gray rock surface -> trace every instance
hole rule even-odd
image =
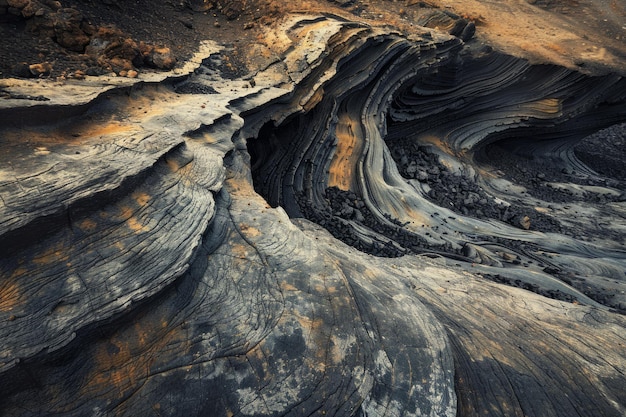
[[[484,196],[533,213],[548,206],[503,176],[489,171],[479,155],[496,142],[517,156],[550,157],[559,168],[584,170],[573,149],[584,134],[626,120],[624,79],[614,74],[595,79],[559,67],[539,66],[489,50],[465,46],[458,38],[435,32],[408,39],[395,32],[321,16],[298,16],[289,17],[275,32],[277,60],[259,72],[228,81],[211,68],[161,80],[124,80],[125,86],[93,85],[88,101],[78,97],[74,106],[60,88],[54,101],[19,101],[19,113],[8,103],[0,111],[3,164],[0,173],[0,411],[9,416],[59,415],[362,416],[622,416],[626,411],[626,342],[625,293],[624,202],[551,202],[561,231],[522,227],[506,220],[458,213],[427,194],[429,176],[446,182],[445,169],[473,180],[482,191],[466,204],[477,204]],[[413,179],[401,175],[403,162],[394,160],[398,148],[411,149],[406,141],[428,148],[433,162]],[[606,220],[588,240],[580,237],[593,231],[580,225],[599,216]],[[41,91],[19,84],[14,94],[37,96]],[[619,195],[624,178],[603,185]],[[8,115],[41,113],[31,119],[8,119]],[[64,114],[53,123],[45,114]],[[589,181],[603,176],[586,170]]]

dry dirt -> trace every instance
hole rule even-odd
[[[340,1],[317,0],[293,2],[265,0],[219,1],[197,0],[164,0],[153,2],[146,0],[127,2],[120,0],[63,0],[59,3],[51,0],[0,0],[0,77],[25,76],[80,78],[83,74],[94,75],[131,68],[110,64],[111,55],[105,62],[99,56],[61,46],[55,32],[60,24],[47,31],[41,29],[43,20],[51,13],[68,8],[77,10],[80,27],[86,30],[87,40],[100,28],[117,28],[128,42],[169,49],[179,65],[196,51],[201,40],[210,39],[227,46],[228,59],[235,75],[245,68],[250,43],[263,41],[263,28],[270,26],[286,13],[312,11],[336,14],[374,24],[389,24],[410,33],[424,16],[435,11],[456,14],[476,24],[476,38],[515,54],[524,56],[535,62],[550,62],[589,72],[610,70],[624,72],[626,67],[626,12],[623,4],[615,0],[608,2],[597,0],[512,0],[502,1],[480,0],[430,0],[426,1],[404,0]],[[10,5],[30,3],[44,6],[32,16]],[[50,62],[48,67],[33,74],[24,73],[25,66]],[[133,61],[136,71],[148,70],[149,65]],[[76,29],[69,27],[70,36],[77,36]]]

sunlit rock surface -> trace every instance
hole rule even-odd
[[[271,58],[261,71],[228,81],[206,59],[193,73],[128,85],[95,85],[72,103],[62,93],[49,101],[16,99],[2,108],[0,311],[0,410],[6,415],[141,415],[534,416],[622,416],[626,411],[626,246],[626,177],[603,173],[581,161],[599,156],[593,150],[607,143],[623,156],[626,113],[626,81],[619,75],[590,76],[557,66],[537,65],[433,30],[406,37],[399,32],[317,15],[290,17],[273,32]],[[613,130],[589,142],[577,145],[583,137],[611,125]],[[25,85],[15,85],[14,91],[34,97]]]

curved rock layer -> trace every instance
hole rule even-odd
[[[208,59],[190,76],[106,90],[85,105],[43,104],[37,111],[68,115],[61,122],[41,124],[45,117],[3,122],[2,145],[5,162],[0,171],[0,323],[0,409],[3,415],[160,415],[515,416],[622,416],[626,411],[626,319],[624,223],[624,177],[582,162],[602,155],[593,151],[609,143],[618,153],[625,136],[618,130],[579,142],[587,134],[626,120],[626,81],[617,75],[592,78],[554,66],[530,66],[527,62],[432,31],[406,38],[392,31],[321,16],[295,16],[276,29],[273,49],[281,58],[243,79],[224,80]]]
[[[624,310],[625,250],[624,218],[620,208],[625,196],[624,177],[607,178],[594,172],[577,159],[574,148],[581,139],[602,128],[619,123],[626,118],[626,80],[617,75],[593,78],[555,66],[531,66],[525,61],[486,49],[470,50],[454,39],[436,43],[427,38],[412,42],[393,35],[372,35],[364,39],[334,39],[341,45],[351,44],[350,53],[337,60],[336,76],[319,86],[314,81],[301,83],[305,91],[315,91],[302,111],[280,124],[270,120],[260,131],[259,137],[248,140],[256,189],[274,206],[283,206],[292,217],[305,217],[326,227],[338,238],[366,252],[382,256],[399,256],[409,253],[434,253],[462,261],[484,275],[559,299],[598,305],[588,297],[613,308]],[[508,164],[508,174],[498,167],[505,159]],[[602,226],[595,220],[601,212]]]

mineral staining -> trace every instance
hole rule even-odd
[[[625,309],[624,178],[593,170],[580,162],[590,149],[575,145],[588,133],[626,120],[625,81],[620,75],[592,77],[555,66],[537,65],[481,47],[469,47],[453,36],[428,32],[410,39],[394,31],[319,15],[288,18],[275,32],[277,60],[245,78],[228,80],[206,65],[186,77],[112,89],[72,109],[52,100],[38,110],[83,114],[53,126],[44,118],[3,132],[5,151],[12,163],[2,167],[2,245],[0,293],[2,410],[8,415],[63,414],[72,415],[141,414],[149,410],[162,415],[401,415],[405,416],[544,415],[623,416],[626,356]],[[544,187],[569,189],[603,197],[547,200]],[[525,170],[549,166],[528,179],[503,162]]]
[[[314,107],[293,115],[277,126],[271,121],[262,128],[258,137],[248,139],[255,189],[274,206],[281,206],[293,217],[305,217],[327,228],[334,236],[359,249],[375,255],[395,257],[410,253],[436,253],[473,267],[486,277],[529,289],[550,297],[599,305],[588,298],[624,311],[626,300],[623,295],[624,235],[619,216],[604,204],[623,200],[624,179],[606,178],[585,168],[575,156],[574,147],[585,135],[626,118],[626,84],[620,76],[590,77],[558,67],[529,65],[526,61],[485,49],[464,48],[456,38],[436,41],[427,38],[411,42],[397,36],[372,33],[355,39],[348,28],[329,45],[329,56],[341,49],[335,76],[328,80],[304,79],[296,89],[313,89]],[[552,201],[561,183],[580,187],[581,181],[598,186],[581,188],[586,208],[566,216],[571,200]],[[515,182],[517,178],[508,177],[491,162],[497,150],[505,150],[510,165],[530,168],[535,181]],[[600,212],[605,220],[603,228],[590,220]],[[567,178],[555,178],[555,173],[568,172]],[[606,278],[612,279],[611,291],[606,286]]]

